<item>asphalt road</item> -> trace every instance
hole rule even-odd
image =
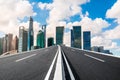
[[[62,46],[62,49],[68,61],[73,73],[76,80],[120,80],[120,58],[109,56],[99,54],[91,52],[81,50],[73,48]]]
[[[55,47],[44,48],[46,49],[41,49],[29,52],[26,52],[19,54],[6,57],[0,58],[0,80],[44,80],[52,62],[56,53],[58,48],[56,47],[58,46],[53,46]],[[54,73],[53,71],[55,70],[53,70],[52,73]]]

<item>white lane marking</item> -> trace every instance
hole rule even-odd
[[[55,71],[54,78],[53,80],[65,80],[65,77],[63,69],[64,69],[63,66],[62,58],[60,46],[59,47],[59,51],[57,60],[56,67]]]
[[[105,60],[100,59],[87,54],[83,54],[86,56],[92,58],[101,62],[105,62]]]
[[[63,51],[62,50],[63,56],[64,58],[69,72],[71,80],[75,80],[74,76],[71,69],[65,56]]]
[[[50,74],[52,71],[52,69],[54,65],[56,59],[57,57],[58,51],[58,49],[54,58],[50,67],[44,80],[49,80]]]
[[[16,60],[14,61],[17,62],[18,62],[26,59],[36,55],[37,54],[34,54],[30,55],[26,57]]]

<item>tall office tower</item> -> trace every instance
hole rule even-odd
[[[56,45],[58,45],[63,44],[63,40],[64,30],[64,26],[60,26],[56,27]]]
[[[18,51],[18,38],[19,37],[15,36],[12,42],[12,50]]]
[[[7,52],[7,38],[8,36],[7,33],[3,39],[3,53]]]
[[[48,47],[54,45],[54,39],[55,38],[52,37],[48,38]]]
[[[37,47],[40,48],[44,48],[45,47],[45,43],[44,39],[45,35],[44,37],[44,32],[41,30],[40,29],[37,35]]]
[[[11,51],[12,50],[12,46],[13,34],[9,34],[11,33],[7,34],[8,35],[7,38],[7,51]]]
[[[34,48],[33,45],[34,47],[34,38],[33,25],[33,20],[31,16],[30,15],[29,23],[28,36],[28,48],[27,46],[28,51]]]
[[[27,46],[28,36],[28,32],[29,31],[25,30],[24,26],[20,26],[19,29],[19,41],[18,48],[18,52],[27,51]]]
[[[3,38],[0,38],[0,56],[3,52]]]
[[[44,33],[44,47],[46,47],[46,25],[42,25],[42,29]]]
[[[83,49],[87,50],[91,50],[91,35],[90,31],[84,31],[83,34]]]
[[[74,36],[72,28],[71,31],[71,47],[74,47]]]
[[[75,48],[80,48],[81,50],[82,46],[82,42],[81,31],[81,26],[73,26],[73,30],[74,42],[73,44]]]

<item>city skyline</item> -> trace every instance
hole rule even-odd
[[[120,23],[119,16],[120,16],[119,7],[120,1],[118,0],[114,0],[110,1],[106,0],[104,2],[100,1],[98,2],[94,0],[83,0],[65,1],[65,5],[63,0],[41,0],[41,2],[40,2],[37,0],[36,1],[30,0],[24,0],[26,1],[19,0],[16,2],[10,3],[15,0],[10,0],[9,5],[8,5],[3,1],[1,1],[7,8],[5,8],[6,11],[8,8],[10,12],[6,12],[8,13],[10,13],[8,16],[9,17],[4,18],[3,14],[5,14],[5,11],[1,12],[1,17],[2,15],[0,22],[0,36],[2,37],[4,34],[9,33],[13,33],[14,35],[18,35],[19,26],[21,25],[27,27],[28,27],[28,20],[29,16],[33,16],[34,22],[34,32],[39,32],[37,30],[39,29],[42,24],[47,24],[47,37],[54,37],[55,31],[55,27],[58,26],[64,26],[66,27],[65,34],[65,41],[68,41],[67,38],[71,35],[69,34],[70,32],[71,26],[75,26],[78,25],[82,26],[82,29],[91,31],[92,38],[91,40],[92,46],[105,46],[105,48],[110,49],[115,55],[119,55],[120,49],[120,37],[119,33],[120,27],[119,21]],[[12,8],[9,6],[16,5],[14,4],[19,4],[12,10],[10,9],[9,8]],[[60,7],[61,4],[63,7],[63,9],[60,8]],[[66,42],[65,42],[65,44],[70,45]],[[58,2],[60,5],[56,5]],[[21,6],[25,5],[24,8]],[[12,15],[12,12],[15,12]],[[35,33],[36,36],[37,33]],[[1,7],[2,9],[2,4]]]

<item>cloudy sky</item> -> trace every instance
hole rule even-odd
[[[10,0],[4,1],[6,0],[0,0],[0,11],[1,9],[0,16],[0,37],[2,37],[7,33],[13,33],[14,35],[18,35],[18,32],[19,26],[25,26],[27,29],[28,25],[28,22],[29,16],[33,16],[34,22],[34,26],[35,36],[41,27],[41,25],[46,24],[47,24],[47,37],[54,37],[55,35],[55,27],[58,26],[65,26],[66,29],[65,30],[64,43],[68,45],[70,45],[70,32],[69,30],[75,25],[81,25],[83,31],[89,30],[92,34],[91,36],[92,46],[103,46],[106,48],[104,49],[109,49],[116,55],[120,55],[120,0]]]

